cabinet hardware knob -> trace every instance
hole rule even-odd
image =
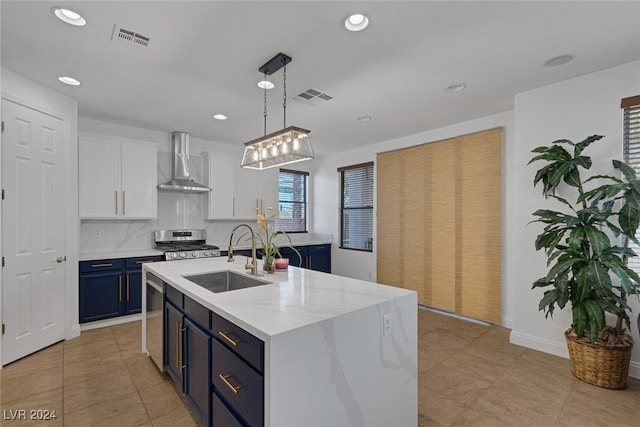
[[[235,346],[241,342],[241,340],[234,340],[230,337],[228,336],[229,332],[225,332],[219,331],[219,335],[221,336],[232,345]]]
[[[56,260],[57,263],[61,263],[67,260],[66,256],[62,256],[64,257],[57,257]]]
[[[228,378],[232,376],[232,374],[225,375],[219,374],[219,377],[227,386],[234,394],[238,394],[238,390],[242,389],[242,385],[234,386],[229,382]]]

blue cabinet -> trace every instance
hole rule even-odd
[[[162,256],[152,256],[120,259],[112,259],[89,261],[81,261],[79,267],[79,318],[80,323],[100,320],[130,314],[140,313],[142,298],[141,267],[143,263],[160,261]]]
[[[307,257],[307,268],[313,270],[331,273],[331,244],[325,244],[323,245],[312,245],[308,246]]]
[[[279,248],[283,257],[289,258],[289,265],[295,266],[299,266],[303,268],[330,273],[331,273],[331,244],[324,244],[322,245],[317,245],[299,246],[295,248],[300,252],[300,256],[292,249],[288,247]]]
[[[264,343],[260,340],[235,324],[210,311],[205,307],[170,286],[165,285],[165,316],[164,335],[166,369],[206,426],[264,426],[264,383],[263,379],[264,359]]]
[[[184,313],[172,304],[167,301],[164,308],[164,347],[166,365],[165,367],[170,375],[178,385],[181,390],[183,390],[183,351],[182,351],[184,339],[183,327],[184,327]]]

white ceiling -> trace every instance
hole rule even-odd
[[[263,134],[263,92],[255,85],[262,77],[257,68],[280,51],[294,58],[287,68],[287,124],[310,129],[316,155],[346,150],[513,109],[514,95],[537,87],[640,59],[640,1],[533,2],[331,1],[69,1],[1,1],[1,65],[78,100],[80,116],[168,132],[180,129],[195,137],[239,145]],[[282,128],[282,70],[272,76],[277,86],[269,94],[267,134]],[[110,41],[114,24],[150,37],[150,45],[145,48]],[[74,27],[58,21],[49,9],[56,4],[81,13],[89,23],[84,27]],[[350,33],[341,26],[344,18],[355,11],[367,14],[372,24],[360,33]],[[291,98],[310,87],[334,97],[321,105],[307,105]],[[566,53],[576,57],[566,65],[551,68],[542,66],[546,60]],[[78,87],[68,87],[56,81],[59,75],[71,75],[83,83]],[[461,81],[469,86],[462,92],[448,93],[445,87]],[[211,115],[222,112],[230,118],[216,122]],[[372,120],[365,123],[356,118],[371,115]]]

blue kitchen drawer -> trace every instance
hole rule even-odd
[[[81,261],[79,264],[79,272],[81,273],[98,272],[102,271],[121,270],[123,266],[123,259],[103,259],[105,260]]]
[[[264,390],[263,377],[237,356],[214,338],[211,342],[212,349],[211,356],[212,363],[211,372],[212,382],[216,393],[223,398],[225,402],[251,426],[262,426],[264,422]]]
[[[263,372],[264,358],[264,343],[262,341],[240,327],[215,313],[211,313],[211,329],[212,335],[228,348],[250,364],[255,369],[261,373]]]
[[[128,269],[141,268],[142,264],[151,262],[155,262],[162,261],[163,257],[161,256],[149,256],[145,257],[125,258],[125,268]]]

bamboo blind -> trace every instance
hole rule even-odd
[[[501,319],[501,154],[502,132],[500,128],[377,155],[377,276],[379,282],[414,290],[419,294],[417,303],[500,324]]]

